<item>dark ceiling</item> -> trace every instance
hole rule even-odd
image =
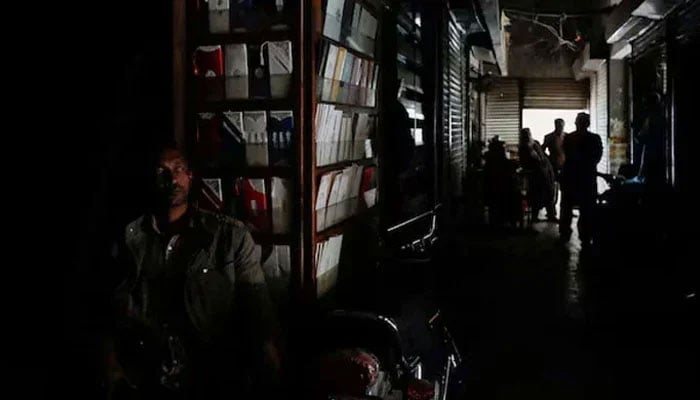
[[[603,0],[499,0],[500,10],[513,12],[508,15],[520,11],[520,16],[533,16],[537,14],[544,14],[537,17],[537,19],[543,19],[549,23],[557,23],[558,18],[553,15],[572,15],[578,18],[577,24],[571,24],[572,18],[565,24],[574,31],[584,29],[591,22],[582,21],[585,16],[594,15],[604,12],[609,1]],[[463,25],[467,32],[483,32],[484,28],[475,17],[475,13],[479,8],[477,0],[451,0],[450,5],[457,20]],[[536,34],[542,29],[535,29]],[[548,32],[542,31],[545,37]],[[573,26],[574,25],[581,25],[581,27]]]
[[[586,13],[603,7],[606,1],[596,0],[500,0],[500,5],[502,9],[514,9],[524,11],[529,11],[547,13]]]
[[[509,35],[506,45],[509,74],[529,76],[533,73],[540,73],[545,77],[572,77],[571,65],[593,35],[592,31],[594,18],[611,10],[607,6],[612,2],[604,0],[499,0],[498,4],[510,21],[505,28]],[[475,9],[474,3],[482,4],[484,1],[460,0],[451,0],[450,5],[457,19],[469,33],[484,31],[481,23],[474,17]],[[477,4],[476,9],[481,7]]]

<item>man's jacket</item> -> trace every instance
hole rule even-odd
[[[587,131],[585,132],[573,132],[566,135],[563,144],[565,155],[565,161],[562,173],[562,183],[563,189],[569,192],[578,198],[583,199],[594,197],[597,192],[597,187],[596,183],[597,175],[597,165],[601,159],[603,151],[601,139],[599,135]]]
[[[224,335],[234,322],[234,314],[239,316],[236,320],[244,321],[245,326],[233,329],[253,331],[248,333],[262,341],[271,336],[274,328],[273,307],[259,260],[254,255],[254,243],[250,234],[242,223],[232,218],[200,210],[191,210],[188,225],[175,241],[159,232],[152,216],[143,216],[128,225],[125,233],[123,261],[126,276],[117,293],[117,308],[120,315],[158,329],[166,313],[170,310],[178,311],[178,305],[159,305],[159,298],[155,295],[166,285],[167,275],[163,271],[180,270],[180,285],[174,284],[174,288],[182,287],[182,303],[180,308],[185,315],[198,340],[206,343]],[[170,261],[169,252],[173,254]]]

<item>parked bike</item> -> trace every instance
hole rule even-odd
[[[315,357],[313,371],[315,376],[309,386],[313,388],[313,398],[319,399],[356,400],[361,399],[408,400],[447,399],[452,383],[451,377],[455,369],[461,362],[461,356],[439,314],[435,314],[426,324],[438,335],[449,351],[445,353],[443,368],[437,376],[433,375],[429,378],[424,375],[424,364],[419,356],[406,354],[403,348],[400,330],[392,319],[373,313],[347,311],[338,310],[330,313],[321,321],[317,339],[318,352]]]

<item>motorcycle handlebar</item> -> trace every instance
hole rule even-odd
[[[454,362],[455,366],[461,364],[462,358],[456,343],[453,338],[447,327],[441,318],[441,312],[439,309],[428,321],[428,325],[431,330],[436,330],[439,332],[444,343],[448,345],[450,352],[454,358]]]

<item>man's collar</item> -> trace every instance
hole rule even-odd
[[[154,216],[156,215],[150,215],[150,217],[149,219],[151,223],[150,227],[154,232],[158,234],[162,234],[162,233],[158,227],[157,218]]]
[[[201,218],[197,218],[197,211],[194,207],[190,206],[182,217],[186,219],[186,226],[188,230],[194,229],[203,228]],[[153,213],[151,213],[146,215],[142,222],[142,229],[146,231],[160,235],[164,234],[158,226],[157,216]]]

